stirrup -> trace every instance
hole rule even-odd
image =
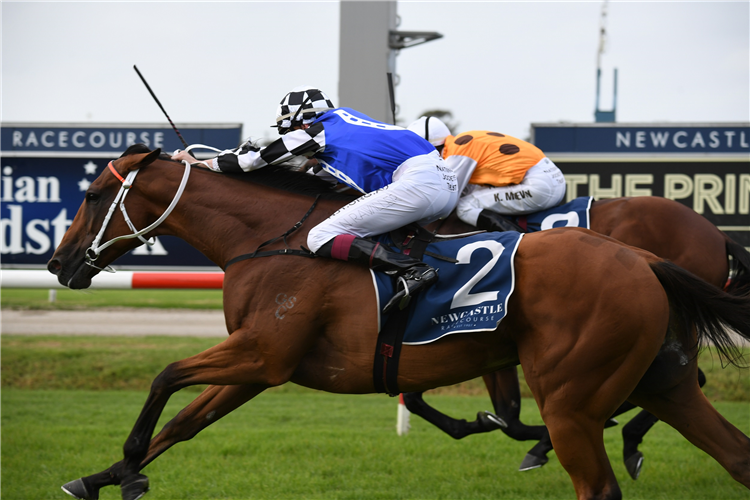
[[[383,308],[382,312],[387,315],[397,304],[401,311],[407,307],[413,295],[422,289],[431,286],[438,278],[438,270],[430,267],[426,269],[422,268],[414,268],[398,278],[397,285],[398,290]]]

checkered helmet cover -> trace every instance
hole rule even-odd
[[[279,132],[283,134],[289,131],[293,125],[308,124],[314,121],[317,116],[330,109],[334,109],[334,105],[327,95],[317,88],[307,86],[295,87],[291,92],[287,93],[280,103],[277,110],[276,121]],[[297,114],[300,106],[302,106],[302,110]]]

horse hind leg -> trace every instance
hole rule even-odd
[[[645,435],[650,429],[654,425],[658,422],[658,418],[646,410],[642,410],[625,425],[622,430],[623,444],[623,458],[626,469],[633,480],[637,480],[641,472],[644,459],[643,453],[637,448],[642,442]],[[698,372],[698,379],[699,387],[703,387],[706,381],[705,375],[699,367]],[[631,406],[623,411],[627,411],[635,406],[627,402],[622,406],[629,405]]]
[[[670,348],[662,351],[657,359],[661,366],[650,367],[652,384],[644,384],[643,379],[629,400],[649,411],[672,426],[692,443],[713,457],[737,481],[750,489],[750,439],[718,413],[699,388],[697,364],[694,358],[689,364],[669,362],[675,357],[689,359],[690,350],[681,353],[679,349]],[[744,338],[750,340],[750,301],[745,297],[736,297],[722,292],[668,262],[651,263],[652,269],[668,294],[674,316],[682,321],[675,320],[670,331],[681,333],[676,325],[692,324],[700,342],[713,343],[719,353],[732,363],[740,349],[728,335],[728,329],[733,330]],[[662,372],[668,375],[684,364],[685,371],[667,385],[663,383],[665,376],[655,377],[662,384],[655,384],[653,378]],[[679,339],[672,345],[680,346]]]
[[[527,453],[519,467],[520,472],[531,470],[542,467],[549,461],[547,454],[554,449],[546,425],[527,425],[520,421],[520,409],[521,403],[520,384],[516,367],[515,366],[484,375],[483,377],[492,401],[496,415],[507,425],[500,429],[509,437],[517,441],[538,440],[537,444]]]
[[[546,426],[535,426],[540,428],[544,431],[544,435],[540,438],[538,443],[527,453],[518,469],[521,472],[538,468],[544,466],[548,461],[547,454],[554,449],[548,432]],[[613,418],[635,407],[631,404],[625,401],[605,423],[604,428],[613,427],[619,423]]]
[[[589,353],[586,357],[581,353],[558,362],[550,370],[540,358],[523,366],[533,367],[544,375],[540,377],[527,370],[526,378],[536,397],[558,459],[571,477],[578,499],[621,499],[621,492],[604,446],[604,426],[624,397],[632,391],[641,370],[645,371],[643,349],[630,349],[630,354],[623,363],[606,363]]]
[[[657,394],[650,394],[637,391],[631,396],[630,400],[652,413],[659,419],[669,424],[693,444],[707,453],[729,472],[732,478],[750,489],[750,439],[721,415],[710,403],[700,389],[695,378],[691,377],[673,387]]]

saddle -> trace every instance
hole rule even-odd
[[[408,251],[412,258],[418,257],[440,272],[440,279],[433,285],[420,291],[411,301],[408,308],[381,317],[381,330],[377,341],[373,373],[377,391],[395,395],[400,392],[396,381],[401,345],[425,345],[449,335],[496,330],[507,313],[507,307],[515,286],[513,262],[523,234],[516,232],[476,232],[449,237],[437,236],[421,228],[410,226],[406,229],[378,239],[380,243]],[[379,297],[392,297],[394,286],[390,276],[376,272],[373,279]]]

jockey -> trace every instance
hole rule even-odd
[[[453,136],[445,124],[439,118],[423,116],[407,128],[427,139],[441,153],[446,162],[458,175],[461,196],[456,209],[458,217],[468,224],[491,231],[523,230],[501,215],[517,216],[536,212],[556,206],[564,199],[566,188],[564,176],[557,166],[532,144],[504,134],[487,131],[470,131]]]
[[[350,108],[335,108],[326,94],[315,88],[305,86],[295,88],[283,98],[278,108],[275,126],[282,136],[265,147],[258,147],[249,140],[236,149],[223,151],[216,157],[202,162],[212,170],[231,173],[249,172],[270,164],[279,164],[297,156],[314,158],[320,167],[339,181],[365,194],[344,207],[309,231],[307,246],[318,255],[357,263],[399,277],[396,293],[383,310],[388,313],[398,302],[404,307],[412,294],[435,283],[438,277],[436,269],[407,255],[392,251],[366,237],[383,234],[413,222],[425,224],[449,215],[456,205],[459,194],[455,175],[430,143],[401,127],[378,122]],[[196,162],[187,152],[176,152],[172,159]]]

